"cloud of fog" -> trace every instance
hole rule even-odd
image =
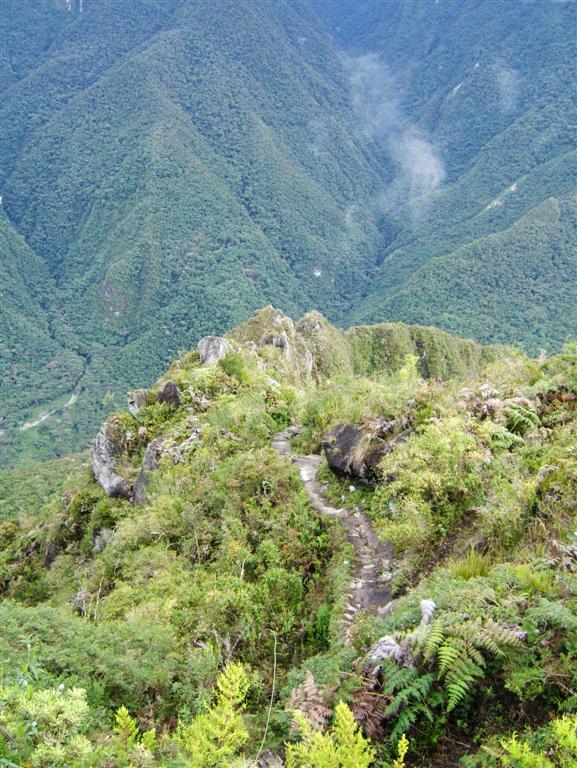
[[[369,54],[350,60],[350,78],[353,106],[361,135],[377,143],[393,162],[395,175],[383,194],[383,206],[391,211],[407,205],[413,216],[421,216],[428,197],[441,185],[445,175],[444,163],[437,150],[425,133],[416,126],[403,114],[400,95],[394,79],[388,67],[374,54]]]
[[[494,65],[495,76],[495,80],[499,97],[499,101],[501,110],[506,113],[512,112],[516,109],[519,96],[520,86],[520,77],[518,71],[502,63]]]

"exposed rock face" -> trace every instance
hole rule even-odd
[[[277,335],[273,335],[271,341],[272,345],[281,350],[284,358],[289,361],[292,361],[294,354],[286,332],[283,332]]]
[[[215,336],[207,336],[200,340],[197,347],[200,357],[200,363],[208,365],[212,365],[217,363],[224,358],[231,350],[230,346],[224,338]]]
[[[310,350],[305,348],[304,355],[304,364],[307,376],[311,377],[314,369],[314,359],[312,354]]]
[[[499,390],[495,388],[492,384],[486,382],[479,387],[479,394],[483,400],[487,400],[499,397]]]
[[[113,535],[113,530],[105,527],[100,529],[98,533],[94,536],[93,543],[93,551],[97,553],[102,552],[105,548]]]
[[[376,437],[382,439],[386,439],[397,433],[397,437],[406,432],[411,426],[411,418],[408,416],[404,416],[400,418],[388,419],[377,419],[371,426],[371,433]]]
[[[133,493],[133,503],[138,504],[144,503],[145,498],[145,490],[149,480],[150,472],[156,469],[158,465],[158,460],[162,452],[162,440],[159,438],[154,438],[148,445],[141,465],[141,469],[134,484]]]
[[[130,484],[115,471],[123,449],[122,440],[115,425],[108,420],[103,425],[93,441],[91,449],[91,460],[94,477],[107,495],[113,497],[119,497],[128,499],[132,496]]]
[[[354,425],[348,424],[339,425],[325,435],[323,439],[323,449],[330,469],[336,474],[356,479],[362,484],[371,483],[376,477],[377,469],[384,455],[388,454],[398,445],[405,441],[411,435],[411,429],[406,429],[388,440],[372,439],[376,432],[388,435],[396,428],[406,426],[405,420],[398,422],[379,422],[371,435],[363,435]]]
[[[135,415],[148,404],[147,391],[143,389],[139,389],[132,392],[128,393],[127,397],[128,403],[128,409],[131,414]]]
[[[436,605],[433,600],[426,599],[421,601],[420,605],[422,617],[418,628],[408,635],[399,643],[395,637],[388,635],[382,637],[372,645],[368,652],[363,670],[365,674],[375,677],[380,670],[380,662],[386,659],[393,659],[398,663],[411,668],[414,666],[414,654],[411,639],[422,629],[433,621]]]
[[[358,474],[354,471],[353,455],[353,451],[361,442],[362,436],[359,430],[354,426],[350,424],[343,424],[337,426],[325,435],[323,439],[322,446],[330,469],[337,474],[350,476]]]
[[[280,755],[272,750],[265,750],[260,757],[257,763],[257,768],[284,768],[284,762]]]
[[[206,412],[209,408],[211,402],[203,395],[197,394],[191,386],[187,389],[191,399],[191,405],[197,410],[202,412]]]
[[[165,384],[162,390],[158,393],[157,398],[158,402],[176,406],[179,406],[181,402],[181,392],[175,383],[171,379],[165,383]]]

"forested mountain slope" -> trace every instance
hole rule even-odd
[[[4,3],[3,16],[9,20],[2,105],[2,188],[4,213],[49,276],[50,291],[36,285],[30,297],[43,305],[55,346],[63,346],[89,364],[82,380],[81,404],[90,402],[92,424],[97,423],[106,391],[149,380],[173,351],[206,333],[219,331],[272,299],[290,311],[316,306],[338,317],[350,299],[360,295],[378,234],[368,212],[354,223],[345,216],[351,200],[371,196],[377,174],[350,130],[346,77],[327,36],[312,27],[306,5],[280,2],[108,2],[85,2],[82,14],[54,8],[55,3]],[[45,451],[73,447],[80,414],[70,415],[71,425],[52,419],[33,435],[14,435],[14,428],[31,414],[30,405],[46,408],[43,363],[22,340],[12,350],[3,380],[6,392],[25,385],[29,396],[18,411],[8,404],[6,419],[13,438]],[[9,299],[1,309],[9,316],[18,310]],[[77,371],[67,377],[70,392],[77,382]]]
[[[354,321],[392,317],[410,322],[428,322],[472,335],[480,340],[520,343],[533,351],[558,345],[577,328],[574,311],[577,299],[577,240],[575,223],[577,174],[577,95],[574,82],[575,40],[570,30],[577,25],[577,4],[552,2],[511,3],[409,0],[383,3],[364,1],[344,3],[329,0],[316,3],[319,14],[325,18],[351,57],[352,79],[360,120],[372,140],[389,156],[398,176],[383,187],[383,203],[396,227],[395,237],[380,250],[383,264],[360,307],[352,309]],[[498,242],[498,257],[486,258]],[[542,219],[545,210],[560,212]]]
[[[36,473],[4,469],[0,480],[0,637],[0,755],[6,763],[44,768],[438,768],[568,768],[577,758],[576,634],[577,348],[570,344],[557,356],[537,362],[506,348],[486,348],[433,329],[387,324],[338,331],[316,312],[295,322],[269,306],[222,338],[202,339],[198,349],[181,355],[150,390],[134,392],[130,410],[111,415],[94,438],[89,469],[82,455],[44,466]],[[45,502],[39,501],[38,487],[45,483]],[[315,493],[303,488],[313,478]]]

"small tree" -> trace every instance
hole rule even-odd
[[[349,708],[342,701],[336,705],[334,723],[328,733],[313,729],[304,715],[296,710],[294,718],[303,739],[300,743],[287,745],[287,768],[370,768],[375,758],[374,751],[359,729]]]
[[[227,666],[219,677],[216,684],[216,700],[211,708],[195,717],[191,724],[180,728],[179,739],[189,757],[188,768],[221,768],[241,756],[240,751],[248,740],[249,735],[242,718],[242,712],[249,687],[249,682],[243,666],[238,663],[232,663]]]

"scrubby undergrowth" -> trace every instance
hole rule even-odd
[[[36,505],[23,476],[20,515],[0,523],[0,665],[0,765],[89,766],[249,766],[273,752],[290,767],[431,766],[569,766],[577,764],[577,519],[577,347],[544,361],[531,361],[515,353],[467,347],[431,330],[429,359],[416,356],[423,344],[406,347],[402,330],[397,353],[383,326],[342,335],[313,313],[295,326],[268,313],[229,335],[234,350],[216,366],[201,366],[196,352],[177,360],[136,414],[120,413],[110,419],[119,446],[118,472],[131,484],[138,478],[147,446],[156,439],[159,466],[148,473],[143,504],[106,496],[90,476],[74,467],[75,477],[44,505]],[[317,450],[326,431],[345,421],[358,427],[363,435],[355,460],[383,440],[378,429],[408,433],[380,460],[373,484],[362,487],[323,470],[327,497],[367,510],[380,536],[394,543],[395,559],[383,579],[393,581],[395,608],[385,619],[359,615],[347,639],[339,631],[352,557],[339,524],[312,511],[295,468],[271,449],[271,437],[292,422],[302,424],[297,450]],[[170,404],[157,397],[168,380],[179,388],[179,403]]]

